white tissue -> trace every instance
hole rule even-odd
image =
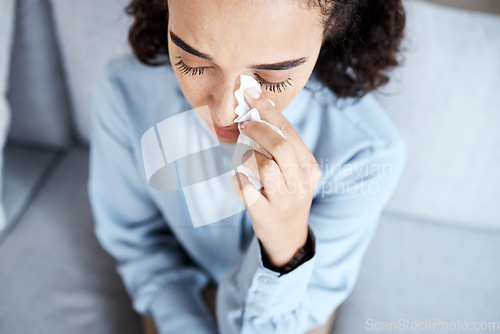
[[[250,107],[245,100],[244,95],[244,90],[251,87],[255,88],[260,92],[262,92],[261,86],[253,77],[245,75],[240,75],[240,87],[234,94],[238,102],[238,106],[235,109],[235,113],[239,116],[233,121],[239,125],[240,133],[236,145],[236,149],[232,160],[235,162],[237,172],[240,172],[247,176],[250,182],[255,186],[257,190],[260,190],[263,186],[258,177],[248,167],[241,165],[243,155],[248,151],[252,149],[259,152],[272,159],[272,156],[258,144],[242,132],[240,123],[246,120],[256,121],[266,124],[279,134],[286,139],[281,130],[275,126],[261,119],[260,115],[257,109],[255,108],[250,109]],[[272,105],[276,105],[270,100],[269,100]],[[253,148],[248,148],[249,145]]]

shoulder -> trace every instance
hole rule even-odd
[[[170,91],[174,96],[180,91],[173,71],[169,63],[158,66],[151,66],[144,64],[137,59],[132,53],[128,52],[114,57],[109,60],[104,67],[101,72],[98,80],[102,81],[106,81],[110,84],[117,90],[123,90],[132,96],[142,94],[147,91],[155,92],[161,90],[168,95]]]
[[[174,73],[169,63],[158,66],[150,66],[142,63],[131,53],[124,53],[109,60],[99,74],[94,86],[93,96],[95,113],[102,114],[105,109],[104,105],[111,107],[116,119],[121,119],[122,123],[138,133],[142,133],[150,127],[169,116],[187,108],[186,103]],[[114,117],[109,115],[100,115],[104,119]]]
[[[373,93],[369,93],[359,101],[342,107],[339,113],[360,135],[363,139],[362,144],[358,147],[353,149],[353,154],[347,162],[359,164],[367,163],[376,165],[377,164],[383,165],[391,167],[392,175],[395,179],[398,179],[403,170],[405,164],[407,152],[407,145],[403,136],[383,107],[378,101]]]
[[[380,171],[383,167],[390,169],[390,175],[385,175],[395,184],[399,178],[405,166],[407,150],[405,139],[372,93],[367,94],[359,100],[352,98],[338,99],[327,87],[316,90],[313,103],[321,116],[321,125],[318,132],[318,139],[314,146],[313,153],[323,172],[321,183],[348,179],[353,182],[360,182],[371,177],[374,170]]]
[[[150,74],[163,71],[170,67],[169,63],[162,65],[157,66],[153,66],[147,65],[143,63],[131,52],[126,52],[115,56],[109,59],[104,68],[104,71],[109,74],[113,74],[118,76],[121,74],[137,75]]]

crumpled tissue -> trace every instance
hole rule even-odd
[[[253,77],[245,75],[240,75],[240,87],[234,94],[238,102],[238,106],[235,109],[235,113],[239,116],[233,121],[238,124],[240,134],[237,140],[236,147],[233,157],[233,161],[237,171],[242,173],[247,176],[250,182],[259,190],[263,187],[258,176],[253,173],[251,169],[243,165],[243,155],[248,151],[253,149],[263,154],[268,158],[273,159],[272,155],[265,150],[257,143],[242,132],[240,123],[247,120],[260,122],[266,124],[283,137],[286,138],[280,129],[266,121],[261,119],[259,112],[256,108],[250,108],[244,97],[244,90],[253,87],[262,93],[262,90],[260,85]],[[276,105],[270,100],[269,100],[272,105]]]

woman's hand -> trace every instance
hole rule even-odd
[[[251,169],[255,175],[259,175],[263,188],[259,192],[243,173],[236,173],[232,179],[232,184],[238,195],[244,202],[249,212],[252,221],[254,232],[262,244],[272,264],[276,266],[283,266],[290,260],[298,249],[306,244],[308,229],[308,219],[314,191],[322,175],[321,170],[312,154],[287,119],[271,105],[271,103],[256,90],[252,90],[256,98],[249,96],[248,89],[245,93],[245,98],[250,106],[258,110],[262,119],[278,127],[285,134],[286,139],[276,132],[266,124],[258,122],[250,122],[246,124],[242,131],[273,156],[273,160],[258,152],[252,150],[252,156],[242,164]]]

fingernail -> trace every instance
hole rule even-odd
[[[249,97],[253,98],[254,99],[258,99],[260,97],[260,93],[255,87],[251,87],[245,90],[245,91]]]
[[[242,129],[245,128],[248,123],[250,123],[250,121],[249,120],[245,120],[247,121],[242,121],[244,122],[240,123],[240,125]]]

